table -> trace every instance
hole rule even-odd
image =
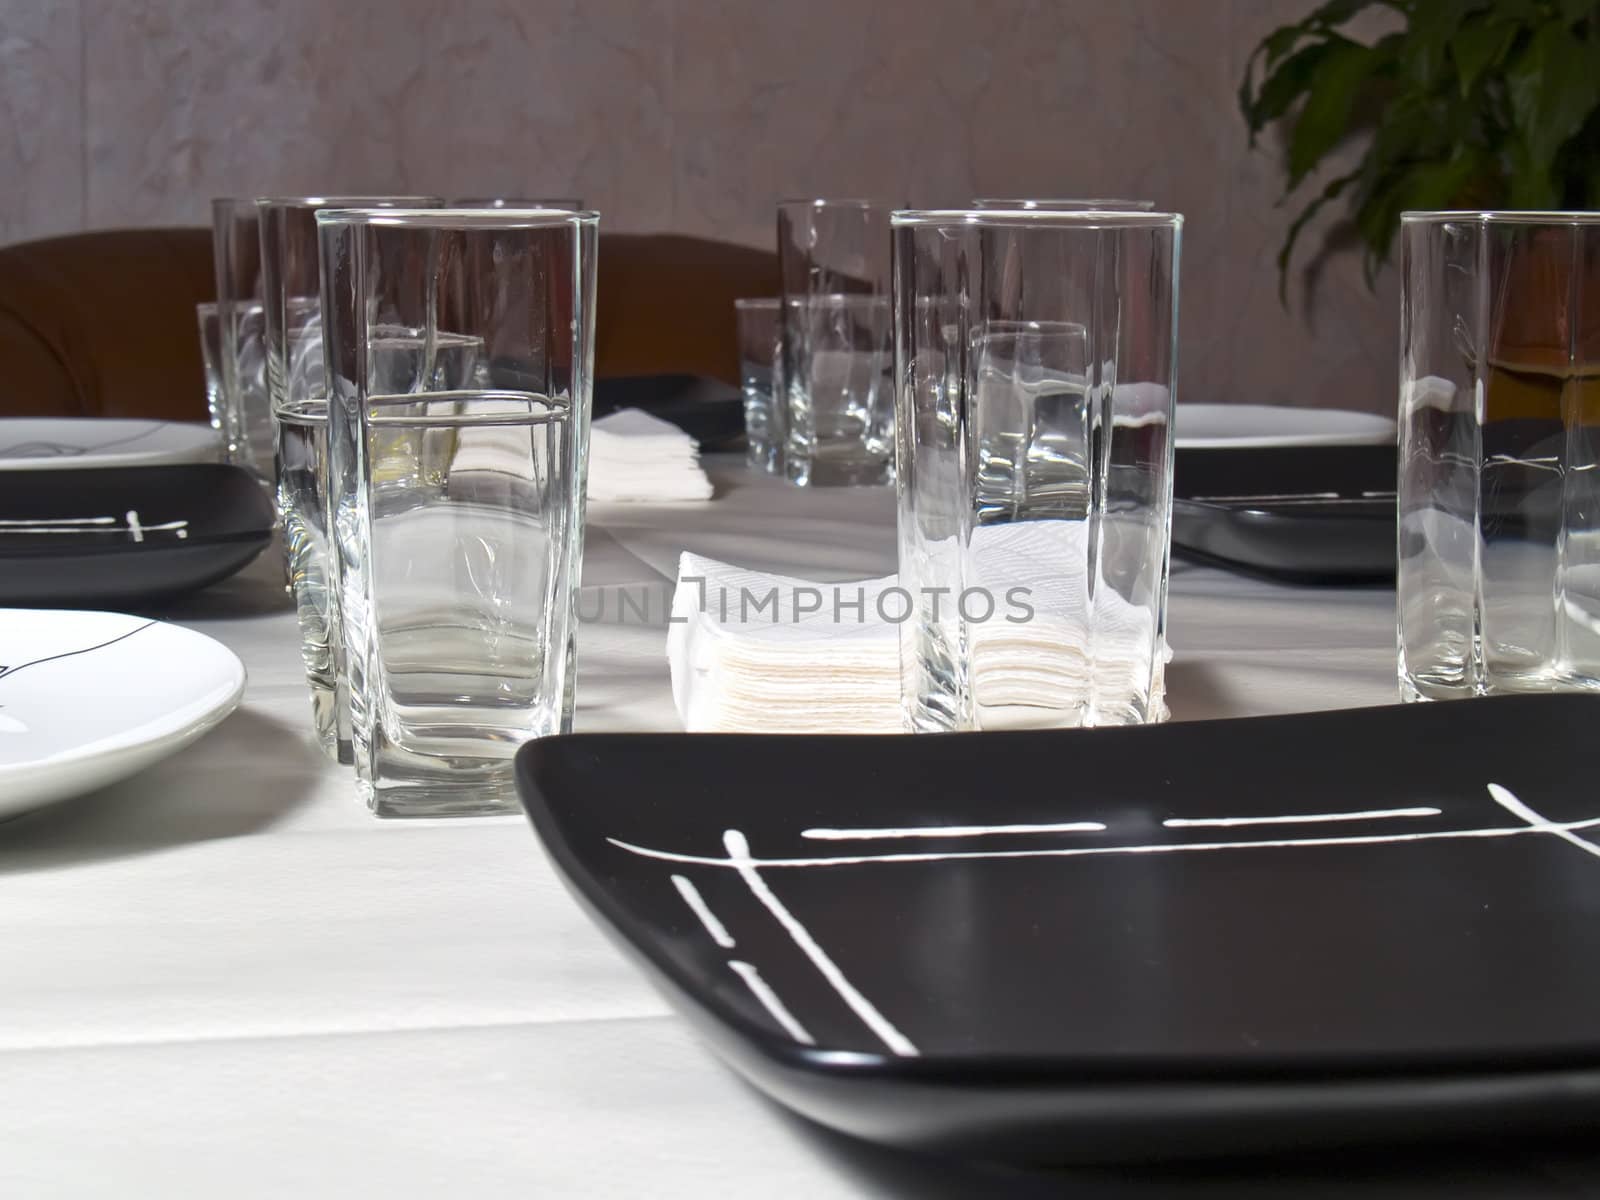
[[[1150,1196],[1278,1196],[1300,1187],[1321,1195],[1568,1195],[1600,1174],[1580,1152],[1388,1159],[1347,1155],[1286,1166],[1027,1175],[934,1163],[852,1143],[783,1114],[716,1062],[567,897],[520,818],[380,823],[355,801],[351,779],[313,748],[294,626],[271,554],[237,577],[160,614],[219,638],[242,657],[251,675],[241,710],[197,745],[132,780],[0,829],[0,1196],[682,1196],[1037,1195]],[[678,554],[686,549],[765,570],[835,581],[893,570],[893,504],[888,490],[798,490],[714,458],[715,501],[701,505],[592,507],[585,565],[585,612],[601,614],[580,633],[579,730],[676,729],[664,656],[665,610]],[[1392,594],[1387,588],[1307,591],[1176,563],[1170,600],[1170,704],[1178,720],[1390,703],[1395,699]]]

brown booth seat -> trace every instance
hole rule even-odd
[[[214,296],[210,230],[160,228],[89,232],[0,247],[0,401],[0,416],[56,415],[206,419],[205,402],[195,305]],[[775,253],[687,236],[601,233],[598,268],[595,375],[600,378],[674,373],[704,375],[737,384],[738,372],[733,299],[777,294],[778,272]]]

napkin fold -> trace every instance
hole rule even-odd
[[[714,489],[699,464],[697,441],[677,426],[638,409],[624,409],[592,422],[589,447],[588,498],[591,503],[700,501],[711,498]]]
[[[901,709],[899,642],[907,601],[894,576],[831,584],[757,572],[686,552],[681,556],[666,647],[675,703],[685,729],[692,732],[897,733],[906,729]],[[985,711],[985,727],[1026,726],[1050,710],[1068,712],[1092,700],[1101,712],[1137,702],[1143,680],[1151,678],[1152,616],[1111,589],[1101,589],[1090,613],[1082,579],[1053,573],[1036,561],[1040,532],[1024,525],[1068,525],[1041,521],[980,530],[973,547],[975,564],[1007,575],[1008,587],[1026,587],[1027,620],[1005,620],[1002,605],[991,620],[967,623],[975,700]],[[1164,665],[1171,655],[1163,644],[1155,662],[1150,706],[1164,719]],[[1079,535],[1058,528],[1041,532],[1058,545]],[[1097,630],[1090,658],[1090,624]]]

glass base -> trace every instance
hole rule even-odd
[[[784,473],[790,482],[799,486],[880,486],[894,483],[893,461],[885,459],[806,457],[795,454],[791,447],[784,455]]]
[[[752,443],[747,446],[746,462],[749,469],[768,474],[783,474],[782,456],[777,445]]]
[[[349,765],[354,762],[353,747],[347,727],[348,720],[341,721],[342,712],[339,691],[318,682],[309,682],[314,733],[324,754],[339,764]]]
[[[1600,683],[1591,677],[1541,671],[1522,674],[1509,674],[1444,681],[1400,674],[1399,679],[1400,698],[1405,703],[1466,699],[1483,696],[1527,695],[1562,693],[1593,693],[1600,690]]]
[[[358,793],[374,813],[383,817],[416,818],[500,815],[521,813],[515,780],[514,743],[503,743],[495,747],[502,752],[490,756],[460,753],[444,756],[402,750],[392,743],[384,743],[371,748],[365,761],[357,764]]]
[[[485,779],[481,777],[457,782],[386,783],[375,787],[362,780],[359,786],[365,802],[374,814],[383,818],[438,818],[506,815],[522,813],[514,781],[508,769],[504,778]]]

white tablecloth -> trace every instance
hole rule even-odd
[[[351,779],[313,749],[292,613],[282,600],[280,566],[268,555],[242,575],[161,614],[221,639],[243,657],[251,677],[241,710],[197,745],[128,782],[0,827],[0,1196],[760,1196],[765,1200],[880,1194],[1167,1195],[1172,1176],[1080,1172],[1044,1181],[936,1166],[825,1135],[783,1114],[719,1065],[567,897],[519,818],[380,823],[355,801]],[[665,605],[679,552],[686,549],[760,569],[842,580],[893,570],[893,500],[888,490],[795,490],[719,461],[711,504],[591,508],[584,611],[603,614],[580,634],[579,730],[676,729],[663,650]],[[1389,703],[1395,699],[1392,594],[1384,589],[1297,590],[1176,564],[1172,585],[1170,699],[1177,720]],[[1515,1158],[1468,1166],[1400,1168],[1407,1195],[1500,1195],[1487,1184],[1550,1179],[1561,1160],[1526,1168]],[[1188,1195],[1283,1195],[1281,1171],[1187,1179]]]

